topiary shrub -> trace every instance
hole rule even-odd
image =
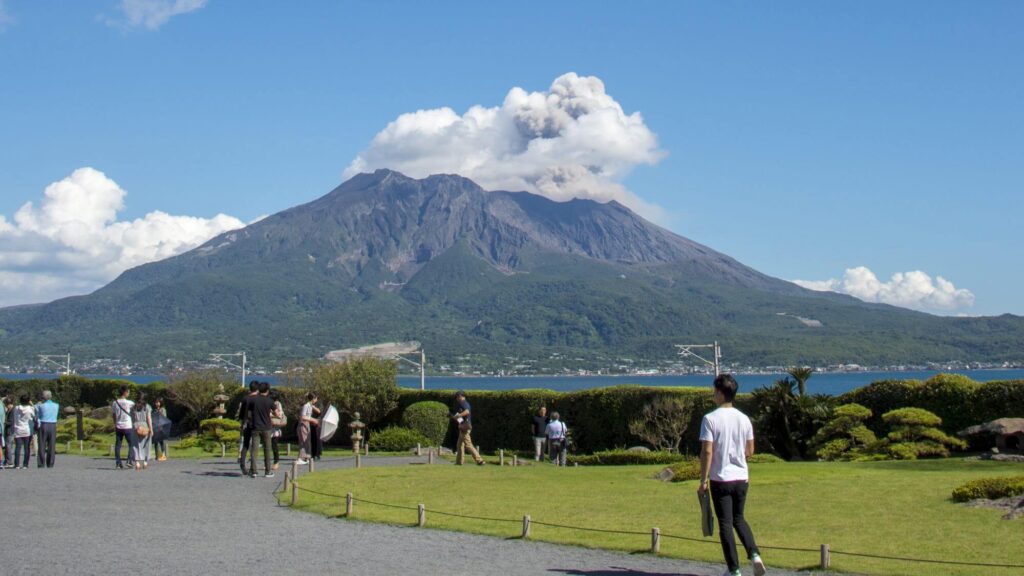
[[[922,457],[947,457],[951,448],[965,449],[967,444],[963,441],[947,435],[938,428],[942,423],[941,418],[930,412],[919,408],[901,408],[883,414],[883,421],[890,427],[890,431],[885,438],[876,443],[869,451],[876,454],[885,455],[897,459],[910,460]]]
[[[674,464],[668,467],[673,471],[674,475],[671,479],[671,483],[695,480],[699,480],[700,476],[700,463],[699,459],[694,458],[690,458]]]
[[[642,452],[617,449],[586,455],[569,455],[566,461],[570,464],[577,464],[581,466],[630,465],[672,464],[686,460],[687,457],[679,454],[662,451]]]
[[[956,502],[964,502],[977,499],[994,499],[1005,498],[1024,494],[1024,476],[1012,476],[1009,477],[984,478],[970,481],[954,489],[952,493],[952,499]]]
[[[786,463],[785,460],[771,453],[757,453],[746,459],[748,464],[763,464]]]
[[[371,439],[371,445],[374,450],[389,452],[404,452],[416,447],[417,444],[425,445],[429,445],[429,440],[419,432],[405,428],[395,426],[391,426],[380,431],[373,433]]]
[[[860,457],[868,447],[873,445],[878,441],[875,435],[864,423],[873,416],[871,410],[858,404],[844,404],[834,410],[832,419],[817,432],[812,442],[812,447],[819,458],[826,461],[841,460],[852,460]]]
[[[177,444],[176,449],[188,449],[203,445],[202,439],[197,436],[191,436],[186,438],[181,439]]]
[[[434,401],[424,401],[415,403],[407,407],[402,414],[402,425],[406,428],[421,433],[428,441],[429,445],[439,446],[443,442],[449,426],[449,409],[445,404]]]

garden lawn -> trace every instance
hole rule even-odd
[[[645,533],[641,535],[608,534],[532,525],[531,539],[635,552],[650,549],[650,528],[660,527],[662,555],[719,562],[722,554],[716,537],[701,539],[695,481],[669,484],[652,479],[662,466],[642,466],[555,468],[549,465],[464,467],[413,465],[404,467],[374,467],[328,471],[301,476],[298,509],[338,517],[344,513],[344,495],[351,491],[357,500],[352,519],[414,526],[418,502],[426,505],[427,527],[518,538],[524,514],[539,522]],[[970,562],[1023,564],[1024,520],[1002,521],[1000,511],[968,508],[951,502],[950,492],[961,483],[981,477],[1021,474],[1020,464],[958,459],[857,463],[782,463],[753,465],[747,513],[767,564],[791,568],[817,567],[820,543],[829,543],[834,551]],[[1023,569],[963,567],[860,558],[833,554],[832,569],[844,572],[917,575],[952,574],[1022,574]],[[504,522],[464,519],[431,512],[436,511],[509,520]],[[362,502],[357,499],[408,506],[414,510],[396,509]],[[794,552],[765,549],[771,546],[806,548],[811,552]],[[672,534],[704,540],[693,542],[664,537]],[[342,496],[331,499],[305,490]],[[290,502],[290,493],[280,493],[281,501]]]
[[[71,449],[68,453],[66,442],[56,442],[56,453],[97,457],[110,456],[110,445],[115,444],[115,434],[99,433],[93,435],[89,440],[85,441],[83,446],[84,450],[79,451],[79,444],[77,440],[71,441]],[[208,452],[201,446],[195,446],[181,449],[178,445],[179,440],[169,440],[168,444],[169,458],[176,459],[193,459],[220,458],[220,451]],[[352,456],[352,448],[329,446],[324,449],[322,458],[335,458]],[[298,444],[291,442],[291,456],[286,456],[286,443],[282,442],[280,446],[280,454],[283,459],[297,457],[298,451]],[[237,459],[237,447],[227,446],[227,457],[233,460]],[[394,455],[409,456],[408,452],[397,453],[383,452],[375,452],[371,451],[372,455]],[[121,451],[123,457],[129,452],[126,441]],[[151,446],[151,460],[156,458],[155,446]]]

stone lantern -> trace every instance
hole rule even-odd
[[[226,412],[225,403],[230,400],[230,397],[225,394],[223,384],[220,384],[218,394],[214,396],[214,400],[218,403],[217,407],[213,409],[213,414],[217,416],[218,419],[222,419]]]
[[[358,454],[360,451],[360,446],[363,439],[362,431],[366,425],[359,420],[360,414],[356,411],[353,421],[348,425],[352,431],[351,437],[354,453]]]

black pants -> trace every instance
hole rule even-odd
[[[266,474],[271,473],[271,440],[272,430],[263,431],[253,430],[251,433],[251,462],[249,470],[249,474],[255,476],[257,473],[257,459],[261,443],[263,448],[264,464],[264,470]]]
[[[56,432],[56,423],[48,422],[43,422],[39,424],[37,443],[37,463],[39,468],[45,467],[52,468],[55,460]]]
[[[15,452],[14,461],[15,467],[18,467],[20,459],[22,468],[27,468],[30,460],[30,455],[31,437],[29,436],[15,438]]]
[[[734,529],[738,534],[749,558],[758,551],[754,537],[750,527],[744,517],[744,507],[749,483],[745,481],[737,482],[710,482],[711,497],[719,524],[719,533],[725,560],[730,571],[735,571],[740,568],[734,533]]]
[[[319,459],[322,454],[323,444],[320,435],[319,426],[311,426],[311,452],[310,457],[312,458]]]
[[[129,448],[129,452],[128,461],[131,466],[133,462],[133,457],[131,449],[131,429],[115,429],[116,436],[115,447],[115,462],[118,467],[122,466],[121,451],[122,442],[126,440]]]

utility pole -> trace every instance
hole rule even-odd
[[[71,375],[71,357],[70,353],[62,355],[37,355],[43,364],[51,363],[62,368],[64,375]]]
[[[674,345],[679,349],[678,355],[682,357],[692,357],[697,359],[714,368],[714,372],[716,377],[720,375],[720,370],[721,350],[718,342],[716,341],[711,344]],[[706,348],[711,348],[713,360],[710,360],[694,352],[693,349],[703,349]]]
[[[222,362],[227,365],[241,370],[241,378],[242,386],[245,387],[247,383],[246,360],[247,362],[246,351],[235,353],[230,353],[210,354],[211,359],[218,362]],[[240,358],[240,365],[228,360],[228,358]]]

